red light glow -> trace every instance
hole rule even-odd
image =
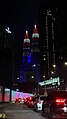
[[[56,99],[56,104],[59,105],[63,105],[65,101],[65,99]]]
[[[32,97],[29,97],[29,100],[32,100]]]

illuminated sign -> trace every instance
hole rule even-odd
[[[39,82],[39,85],[43,86],[44,85],[55,84],[57,82],[59,86],[60,84],[60,78],[58,77],[56,78],[51,78],[48,80],[42,81],[44,82]]]

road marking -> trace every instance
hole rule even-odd
[[[1,114],[0,112],[0,118],[6,118],[6,114]]]

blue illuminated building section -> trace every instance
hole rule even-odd
[[[31,55],[29,56],[24,56],[22,62],[26,64],[29,63],[31,63]]]
[[[31,56],[27,56],[28,62],[29,63],[31,63]]]
[[[36,26],[35,24],[32,36],[32,42],[30,47],[30,41],[27,29],[26,32],[25,37],[23,43],[23,54],[22,61],[23,65],[22,74],[22,82],[28,81],[27,82],[29,81],[38,83],[40,80],[40,60],[39,62],[40,58],[39,43],[39,36],[38,31]],[[33,77],[33,78],[30,77],[34,76]]]
[[[32,70],[36,72],[36,77],[35,82],[39,82],[40,80],[40,66],[39,57],[39,53],[34,54],[36,53],[32,53],[32,58],[31,56],[32,60],[32,63],[31,61],[33,68],[32,66]]]
[[[26,77],[28,71],[29,72],[31,69],[31,54],[30,41],[28,33],[28,30],[26,30],[25,39],[24,37],[23,46],[23,59],[22,57],[23,65],[23,72],[22,76],[23,74],[22,78],[22,82],[25,82],[27,75]]]

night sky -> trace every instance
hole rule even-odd
[[[61,4],[63,8],[62,9],[65,13],[64,9],[65,11],[65,6],[66,2],[65,4],[64,0],[18,0],[20,1],[14,0],[5,0],[7,1],[3,0],[0,0],[0,23],[6,24],[6,25],[10,26],[10,27],[16,35],[19,41],[22,39],[23,39],[24,36],[23,36],[25,32],[26,26],[28,26],[28,29],[30,33],[29,33],[30,35],[33,29],[33,25],[35,24],[35,19],[37,24],[38,24],[39,10],[40,2],[43,1],[44,1],[44,5],[46,8],[46,6],[50,7],[51,5],[51,8],[58,5],[59,3],[59,5]]]
[[[26,26],[28,26],[29,31],[30,30],[32,29],[35,22],[35,19],[39,19],[37,18],[38,16],[38,12],[39,0],[18,0],[20,1],[15,0],[11,0],[7,1],[8,0],[4,1],[4,0],[0,3],[0,22],[1,22],[8,25],[13,28],[14,32],[20,37],[18,38],[22,38],[24,33],[25,33]]]

